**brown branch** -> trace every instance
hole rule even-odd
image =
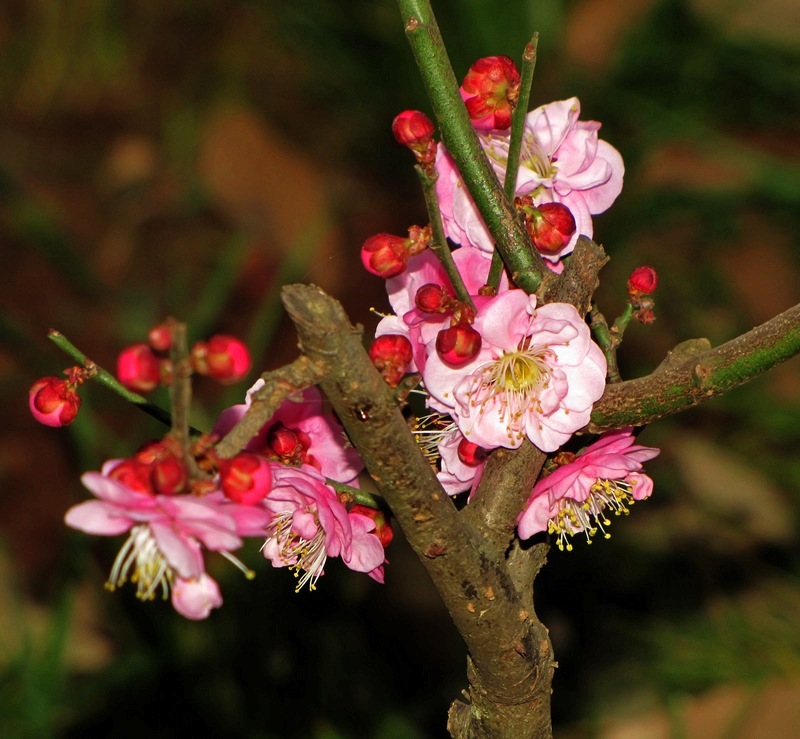
[[[604,394],[594,407],[590,423],[584,430],[593,433],[599,433],[609,429],[647,424],[659,418],[693,407],[710,398],[721,394],[756,377],[780,363],[800,353],[800,303],[792,308],[748,332],[714,349],[706,339],[691,340],[677,346],[657,369],[648,376],[607,386]]]
[[[330,368],[320,384],[397,519],[411,545],[426,568],[467,645],[477,673],[475,698],[510,706],[549,699],[550,681],[538,680],[541,638],[546,633],[540,623],[532,625],[532,610],[520,602],[504,563],[489,558],[436,479],[435,472],[421,453],[406,422],[363,347],[360,335],[350,324],[340,304],[313,286],[293,285],[282,288],[284,306],[297,327],[301,348],[312,363],[323,362]]]

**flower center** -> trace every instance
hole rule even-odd
[[[175,574],[162,555],[148,525],[141,524],[132,528],[129,536],[117,556],[105,587],[111,591],[125,584],[128,579],[137,586],[137,598],[144,601],[153,600],[159,587],[165,600],[168,596]]]
[[[589,497],[584,501],[564,498],[559,501],[557,513],[548,521],[548,533],[558,535],[557,546],[562,551],[570,551],[574,548],[568,537],[583,531],[589,545],[598,531],[602,531],[604,538],[610,538],[610,534],[605,527],[610,525],[611,521],[606,515],[606,509],[613,510],[615,515],[628,515],[630,511],[629,506],[635,502],[632,492],[636,482],[619,480],[598,479],[591,487]]]
[[[280,546],[280,560],[289,567],[298,581],[294,592],[298,592],[308,583],[310,591],[314,591],[316,587],[316,582],[323,573],[327,557],[325,545],[325,533],[315,514],[317,526],[315,536],[310,540],[303,538],[293,530],[293,516],[291,512],[287,512],[275,517],[268,527],[268,539],[274,539]]]
[[[551,369],[547,361],[551,354],[546,346],[527,346],[525,339],[517,350],[506,353],[497,359],[479,369],[467,393],[470,405],[478,409],[480,414],[496,409],[500,422],[507,427],[509,439],[520,439],[525,435],[520,421],[526,412],[542,413],[542,409],[539,405],[539,394],[549,383]]]
[[[526,128],[524,132],[520,158],[520,166],[523,166],[533,171],[543,180],[549,179],[555,176],[557,168],[532,131]]]

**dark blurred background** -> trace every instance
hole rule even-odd
[[[253,584],[210,556],[210,567],[221,582],[226,605],[203,623],[186,622],[165,603],[139,604],[129,588],[110,595],[101,587],[122,539],[94,539],[65,530],[63,512],[87,496],[78,475],[164,431],[100,387],[86,387],[80,418],[65,431],[39,427],[27,413],[28,385],[71,364],[45,337],[49,326],[60,329],[98,363],[113,369],[116,353],[167,314],[188,321],[194,339],[220,330],[248,338],[261,371],[294,359],[296,339],[277,302],[279,286],[288,281],[313,281],[341,298],[354,321],[375,326],[368,308],[387,309],[381,282],[362,272],[357,253],[364,238],[379,231],[400,232],[426,218],[408,154],[394,143],[389,126],[397,111],[415,106],[429,112],[395,5],[388,0],[114,2],[110,0],[7,0],[0,9],[0,240],[6,265],[0,293],[0,418],[0,734],[11,737],[166,736],[417,738],[443,736],[447,706],[465,684],[464,649],[419,565],[401,540],[393,544],[384,588],[333,563],[315,593],[294,594],[289,572],[267,569],[254,545],[243,556],[260,573]],[[612,211],[595,219],[595,235],[611,256],[598,297],[607,317],[621,312],[630,268],[651,263],[660,276],[655,325],[630,327],[620,354],[624,377],[647,373],[678,341],[702,335],[720,344],[798,302],[800,281],[800,21],[794,0],[547,0],[503,3],[463,0],[435,5],[458,78],[480,55],[505,54],[517,58],[534,29],[541,34],[532,106],[578,94],[584,118],[603,121],[601,136],[621,150],[627,169],[624,191]],[[800,475],[800,360],[795,359],[748,386],[643,431],[639,441],[664,449],[647,468],[656,481],[654,497],[611,526],[612,539],[555,552],[538,582],[537,611],[551,630],[558,657],[553,710],[562,737],[761,737],[800,734],[800,557],[797,546]],[[226,391],[200,380],[193,423],[207,429],[221,408],[240,400],[247,385]]]

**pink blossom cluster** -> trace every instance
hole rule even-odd
[[[149,445],[130,459],[108,461],[100,472],[87,472],[81,480],[96,498],[74,506],[66,514],[67,525],[102,537],[129,534],[114,563],[107,585],[112,590],[131,580],[141,600],[170,597],[175,610],[187,618],[202,619],[222,603],[219,585],[206,571],[204,551],[220,553],[251,578],[255,574],[233,555],[248,537],[260,540],[262,554],[275,567],[288,567],[298,579],[297,590],[306,585],[313,591],[329,557],[340,557],[346,566],[383,583],[384,547],[392,538],[387,522],[363,507],[347,506],[330,484],[330,478],[352,484],[363,465],[354,450],[348,447],[340,424],[323,406],[321,394],[314,388],[286,401],[245,450],[230,459],[219,459],[208,449],[199,464],[217,469],[212,479],[189,482],[188,473],[170,440]],[[221,437],[243,416],[259,383],[248,394],[247,402],[223,412],[214,431]]]

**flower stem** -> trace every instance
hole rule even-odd
[[[129,402],[135,405],[149,415],[168,426],[172,423],[171,415],[163,409],[151,403],[144,397],[127,389],[117,381],[113,375],[92,361],[62,334],[52,328],[48,333],[48,338],[55,343],[58,347],[79,364],[89,371],[91,379],[101,384]],[[192,434],[200,434],[197,430],[191,429]]]
[[[433,240],[429,247],[438,258],[444,269],[459,300],[469,305],[474,309],[475,307],[454,261],[444,233],[436,190],[436,182],[438,175],[434,167],[429,171],[417,164],[415,169],[420,180],[429,216]]]
[[[172,418],[171,435],[179,443],[184,455],[184,460],[194,460],[189,450],[189,425],[188,421],[192,394],[191,381],[192,369],[189,361],[187,341],[187,328],[185,323],[172,320],[170,325],[172,340],[170,352],[170,358],[172,366],[172,376],[170,386],[170,395],[172,410]]]
[[[519,163],[521,148],[537,55],[538,41],[538,32],[533,34],[523,53],[519,96],[513,113],[509,146],[504,183],[504,192],[509,202],[513,204],[516,190],[516,181],[519,168]],[[492,256],[492,261],[487,283],[496,293],[502,273],[503,263],[499,252],[495,250]]]
[[[374,509],[379,509],[380,507],[375,496],[359,489],[346,484],[337,482],[327,478],[325,483],[339,494],[346,496],[348,503],[360,505]]]
[[[429,0],[397,0],[405,25],[407,38],[412,49],[441,131],[443,143],[453,158],[475,203],[496,243],[496,247],[510,271],[513,281],[528,293],[534,293],[542,282],[545,268],[541,257],[531,249],[529,238],[514,209],[507,199],[481,146],[458,91],[458,86],[451,66]]]

